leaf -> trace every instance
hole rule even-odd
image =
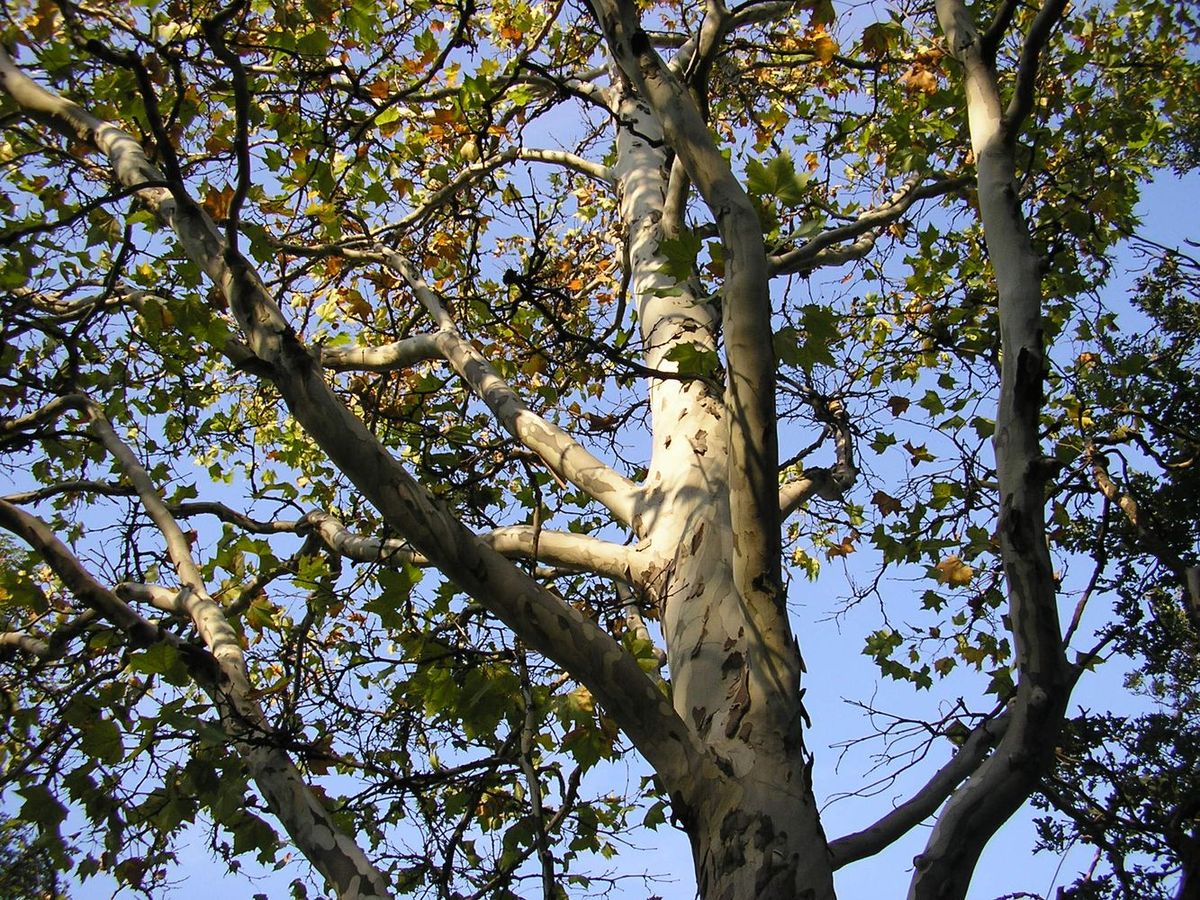
[[[660,271],[670,276],[676,281],[685,281],[694,274],[697,257],[703,241],[699,235],[684,229],[674,238],[663,239],[659,244],[658,251],[666,260],[660,267]]]
[[[121,761],[124,755],[124,749],[120,733],[116,725],[109,719],[94,719],[81,736],[80,747],[85,753],[93,758],[110,765]]]
[[[213,220],[219,223],[225,220],[228,216],[232,200],[235,194],[235,189],[227,184],[222,189],[218,190],[210,187],[203,198],[203,206]]]
[[[944,557],[935,567],[937,582],[953,587],[960,587],[968,585],[973,577],[973,569],[956,554]]]
[[[929,452],[924,444],[918,445],[913,445],[910,441],[906,441],[903,445],[910,455],[910,461],[914,467],[922,462],[930,462],[934,460],[936,456]]]
[[[846,557],[855,552],[854,539],[855,541],[855,535],[849,535],[842,538],[840,542],[829,547],[826,551],[827,559],[831,560],[837,557]]]
[[[900,76],[899,83],[910,93],[934,94],[938,89],[938,81],[934,73],[925,66],[915,62],[908,70]]]
[[[675,345],[665,356],[666,359],[677,364],[677,370],[680,374],[707,377],[713,376],[719,366],[719,358],[716,351],[693,343],[683,343]]]
[[[790,154],[785,152],[765,163],[752,159],[748,160],[746,167],[747,187],[750,193],[762,197],[775,197],[786,207],[792,207],[802,204],[806,198],[805,188],[811,176],[807,171],[801,175],[797,174]]]
[[[53,795],[47,787],[35,784],[21,787],[16,792],[26,799],[20,810],[20,818],[51,830],[56,830],[58,826],[66,817],[67,810]]]
[[[893,497],[882,490],[877,490],[872,497],[873,504],[879,509],[882,514],[887,515],[901,512],[902,508],[901,502],[897,498]]]
[[[898,417],[908,410],[912,402],[907,398],[896,396],[891,396],[887,402],[887,405],[893,416]]]

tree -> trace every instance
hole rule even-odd
[[[1103,530],[1122,485],[1102,476],[1117,448],[1138,459],[1196,446],[1190,425],[1139,427],[1145,410],[1112,399],[1114,330],[1140,325],[1103,294],[1145,178],[1196,161],[1194,9],[1177,4],[904,4],[842,10],[829,1],[674,4],[280,0],[100,3],[44,0],[8,3],[4,54],[3,419],[0,438],[20,483],[0,503],[0,523],[16,540],[3,565],[7,720],[3,778],[61,867],[84,877],[103,869],[148,894],[164,876],[180,828],[208,821],[218,852],[275,860],[286,842],[342,897],[528,895],[533,878],[547,899],[595,882],[586,858],[615,851],[610,834],[670,816],[690,837],[702,898],[832,898],[834,870],[871,856],[926,819],[936,822],[912,875],[911,898],[963,897],[987,840],[1037,791],[1052,797],[1056,752],[1076,682],[1113,654],[1147,655],[1101,615],[1098,637],[1059,619],[1060,600],[1142,609],[1185,591],[1197,550],[1194,517],[1171,535],[1155,597],[1094,589],[1110,555],[1144,552]],[[953,753],[919,791],[860,832],[828,840],[818,813],[804,703],[803,623],[787,606],[822,563],[868,554],[883,618],[864,646],[884,674],[923,691],[936,681],[974,696],[928,728]],[[641,799],[589,791],[586,773],[629,741],[654,771]],[[1134,397],[1195,384],[1126,366]],[[1128,741],[1120,764],[1165,766]],[[1097,574],[1077,585],[1061,569],[1077,559]],[[1077,726],[1062,741],[1101,742]]]

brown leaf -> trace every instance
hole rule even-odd
[[[227,185],[220,190],[210,188],[203,199],[203,207],[207,211],[214,221],[221,222],[227,218],[235,191],[232,186]]]
[[[877,490],[872,497],[872,502],[879,509],[882,514],[887,515],[901,512],[903,507],[899,499],[892,496],[881,490]]]

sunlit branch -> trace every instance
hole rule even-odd
[[[562,429],[532,411],[475,346],[461,335],[442,300],[400,254],[384,250],[376,256],[405,279],[440,331],[433,337],[444,357],[455,371],[487,405],[506,430],[541,459],[560,480],[572,483],[610,510],[624,524],[631,523],[638,487],[593,455]]]
[[[972,774],[1006,732],[1012,717],[1006,713],[995,718],[984,721],[971,732],[949,762],[944,766],[915,794],[872,825],[862,830],[830,842],[829,847],[835,869],[878,853],[935,813],[956,787]]]
[[[875,244],[879,231],[900,218],[918,201],[944,195],[968,186],[973,180],[970,176],[942,177],[927,181],[925,176],[914,175],[883,204],[864,211],[853,222],[825,231],[798,247],[781,254],[769,257],[768,263],[773,276],[807,272],[823,266],[837,265],[863,257]],[[848,241],[853,242],[843,247],[836,246]]]
[[[1004,117],[1006,137],[1010,142],[1015,140],[1022,123],[1033,107],[1040,55],[1049,40],[1055,25],[1059,22],[1070,0],[1046,0],[1031,25],[1024,42],[1018,64],[1015,87]]]
[[[355,371],[388,372],[408,368],[419,363],[445,359],[438,344],[436,335],[414,335],[388,344],[366,347],[334,348],[321,348],[320,364],[331,371]]]
[[[588,572],[625,582],[636,583],[642,576],[643,565],[632,548],[584,535],[543,529],[523,525],[504,527],[479,535],[479,539],[505,557],[512,559],[530,559],[573,571]],[[390,565],[405,563],[426,567],[432,563],[404,540],[378,538],[356,534],[335,518],[325,513],[315,512],[305,516],[297,530],[301,533],[313,533],[332,551],[354,561]]]
[[[828,400],[814,398],[817,416],[824,421],[834,440],[836,463],[830,468],[819,467],[805,468],[802,477],[781,486],[779,499],[781,514],[785,518],[813,496],[832,501],[841,499],[855,482],[858,474],[855,459],[854,436],[848,413],[842,401],[836,398]]]
[[[187,590],[173,590],[164,586],[127,582],[122,582],[113,587],[116,595],[126,601],[147,604],[160,611],[176,616],[186,616],[187,612],[183,603],[187,595]]]

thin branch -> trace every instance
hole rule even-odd
[[[829,849],[835,869],[878,853],[932,815],[959,785],[972,774],[1006,732],[1012,717],[1006,713],[993,719],[985,720],[970,733],[949,762],[936,772],[934,776],[911,797],[872,825],[862,830],[830,842]]]
[[[781,486],[779,497],[781,515],[784,519],[814,495],[832,501],[842,499],[858,477],[855,461],[854,436],[848,414],[843,403],[836,398],[824,402],[819,414],[826,422],[834,437],[836,460],[835,465],[829,468],[805,468],[803,477]]]
[[[478,349],[461,335],[442,300],[400,254],[386,250],[381,258],[407,282],[440,330],[434,338],[444,357],[455,371],[487,405],[497,419],[510,434],[538,456],[561,481],[570,482],[607,508],[626,526],[632,522],[638,487],[592,454],[561,428],[533,412],[492,366]]]

